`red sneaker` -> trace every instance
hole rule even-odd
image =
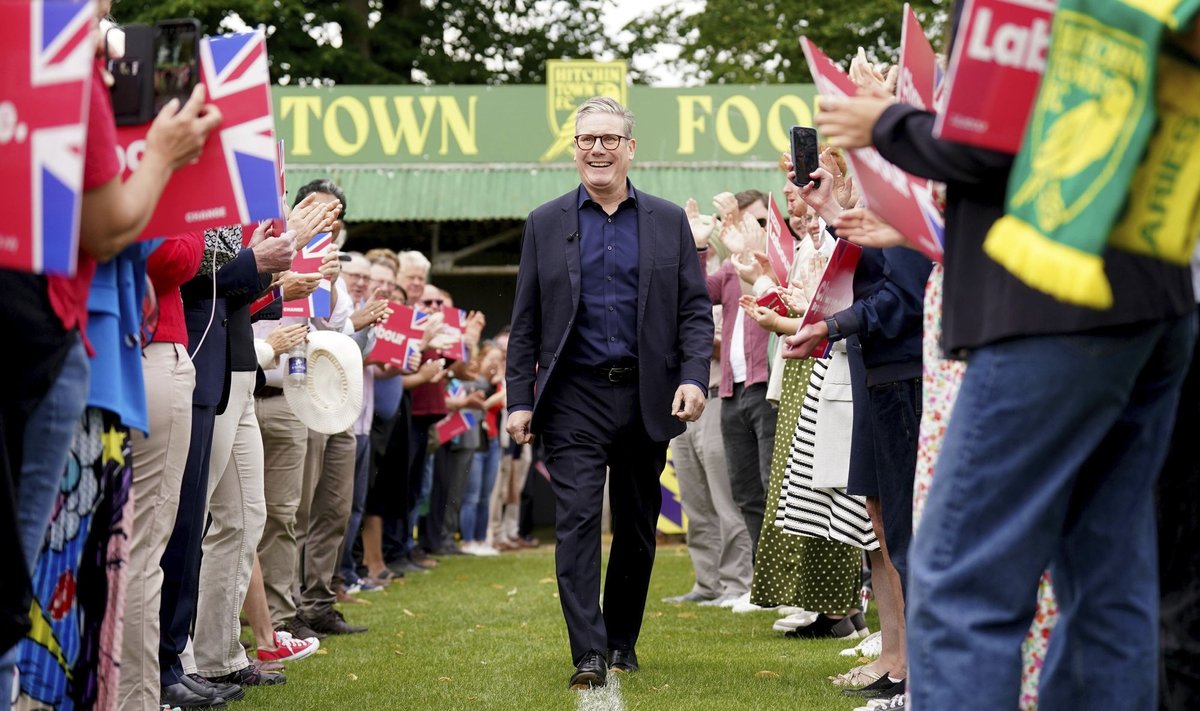
[[[289,633],[281,630],[274,633],[276,649],[268,650],[261,648],[257,648],[257,656],[260,661],[270,661],[283,663],[302,659],[315,653],[320,648],[320,641],[316,638],[301,639],[294,637]]]

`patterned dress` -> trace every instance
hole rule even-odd
[[[127,557],[129,536],[126,528],[132,520],[132,458],[128,431],[115,414],[89,406],[78,425],[43,548],[38,557],[33,580],[32,629],[19,645],[20,693],[15,709],[115,709],[119,662],[112,653],[120,649],[124,598],[124,563]]]
[[[938,457],[941,451],[947,426],[966,368],[966,362],[943,359],[939,344],[941,333],[943,266],[935,263],[927,283],[924,306],[923,359],[923,389],[924,403],[919,433],[919,446],[914,488],[914,531],[919,524]],[[1022,688],[1020,702],[1020,711],[1034,711],[1037,707],[1037,687],[1051,633],[1057,621],[1058,611],[1047,572],[1039,585],[1037,614],[1022,646]]]

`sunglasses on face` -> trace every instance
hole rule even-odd
[[[427,307],[434,306],[434,305],[441,306],[445,303],[444,299],[426,299],[421,301],[422,304]]]

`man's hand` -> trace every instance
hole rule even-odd
[[[801,358],[810,357],[817,345],[828,337],[828,328],[823,320],[805,326],[797,333],[784,339],[786,357],[795,358]]]
[[[684,422],[693,422],[699,419],[704,409],[707,394],[695,385],[690,383],[684,383],[677,387],[672,404],[672,412],[676,418]],[[510,414],[510,435],[512,432],[512,422]]]
[[[802,199],[816,212],[819,217],[829,224],[841,213],[843,209],[834,196],[834,184],[833,177],[825,168],[820,167],[809,176],[810,181],[800,187],[799,192]],[[814,181],[820,181],[819,185]]]
[[[440,335],[445,326],[443,316],[440,312],[436,312],[429,315],[420,342],[421,350],[425,350],[436,337]]]
[[[386,299],[377,298],[368,302],[361,308],[355,311],[349,318],[355,331],[359,331],[373,324],[381,322],[390,316],[392,312]]]
[[[716,223],[714,216],[700,214],[697,201],[693,198],[689,198],[685,205],[685,213],[689,222],[695,244],[698,249],[703,249],[707,248]]]
[[[177,170],[195,161],[200,155],[207,137],[222,121],[221,112],[215,105],[205,104],[205,85],[197,84],[188,100],[181,108],[178,99],[172,99],[160,111],[147,132],[145,154],[155,155],[165,161],[171,170]]]
[[[833,222],[839,236],[861,246],[877,248],[885,248],[902,246],[914,248],[911,242],[902,234],[869,209],[857,208],[843,213]]]
[[[437,382],[441,381],[447,374],[445,359],[432,359],[419,364],[416,370],[416,376],[421,383]]]
[[[820,96],[818,100],[818,112],[815,118],[816,127],[830,145],[845,149],[863,148],[872,145],[872,130],[882,113],[895,101],[891,98],[857,97],[836,97]]]
[[[509,413],[507,423],[506,429],[512,440],[519,445],[523,445],[532,442],[534,437],[530,429],[532,416],[532,412],[528,410],[517,410]],[[676,397],[679,397],[678,392]]]
[[[284,271],[290,268],[294,254],[294,235],[290,232],[286,232],[280,237],[269,237],[262,239],[252,248],[259,273],[272,273]],[[256,229],[256,234],[262,226]]]
[[[288,352],[297,344],[307,339],[307,325],[302,323],[278,327],[267,336],[266,343],[273,348],[276,358]]]
[[[303,274],[289,271],[283,273],[280,283],[283,294],[283,300],[288,301],[305,298],[311,294],[317,289],[322,278],[320,273],[311,273]]]

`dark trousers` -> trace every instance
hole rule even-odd
[[[593,375],[572,373],[542,399],[545,415],[541,436],[556,501],[556,567],[560,599],[568,631],[572,656],[576,665],[589,650],[632,649],[638,640],[655,552],[655,530],[661,504],[659,478],[665,464],[667,443],[649,440],[642,423],[637,382],[614,384]],[[601,524],[606,468],[608,472],[613,535],[605,584],[603,613],[600,606]]]
[[[178,683],[184,674],[179,656],[185,648],[197,606],[201,547],[207,512],[207,485],[216,411],[216,407],[193,405],[190,444],[181,485],[178,511],[173,530],[160,564],[164,574],[160,612],[160,676],[162,687]]]
[[[741,511],[751,538],[752,551],[756,550],[763,523],[765,502],[774,444],[777,411],[766,399],[767,386],[764,382],[747,386],[735,383],[732,397],[722,398],[721,417],[721,429],[733,499]]]
[[[1160,630],[1162,657],[1162,677],[1160,681],[1160,708],[1164,711],[1176,711],[1192,708],[1200,694],[1200,544],[1200,515],[1196,509],[1200,500],[1200,447],[1196,438],[1200,430],[1200,346],[1195,350],[1181,393],[1169,452],[1158,483],[1159,576],[1161,589]]]
[[[918,432],[922,408],[922,386],[920,378],[905,380],[868,386],[874,447],[874,457],[878,474],[878,494],[888,555],[899,576],[903,590],[907,589],[908,551],[912,538],[912,505],[918,442]]]
[[[434,456],[433,480],[430,494],[429,509],[425,531],[429,541],[421,541],[429,552],[440,553],[454,545],[453,536],[458,527],[458,510],[461,505],[473,450],[455,449],[453,444],[448,442],[440,447]]]

